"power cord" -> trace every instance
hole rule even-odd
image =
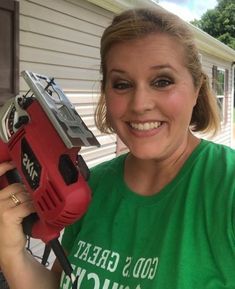
[[[44,252],[42,257],[38,255],[34,254],[31,248],[31,237],[27,235],[26,238],[27,242],[26,240],[26,249],[32,256],[38,260],[46,267],[48,267],[50,264],[48,260],[50,252],[48,252],[48,248],[49,249],[47,245],[45,245]],[[50,250],[51,252],[51,249]]]

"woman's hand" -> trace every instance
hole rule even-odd
[[[11,258],[17,254],[22,253],[25,247],[26,239],[22,229],[22,225],[21,224],[23,219],[30,214],[35,211],[30,196],[26,191],[22,184],[16,183],[18,184],[12,184],[0,190],[0,265],[7,258]],[[5,162],[5,163],[0,164],[0,177],[10,170],[15,167],[10,163]]]
[[[26,250],[25,251],[26,238],[23,232],[22,225],[22,220],[27,216],[35,211],[30,196],[25,189],[23,185],[18,183],[19,184],[12,184],[3,189],[0,190],[0,266],[6,278],[10,288],[15,289],[33,289],[31,288],[40,289],[54,289],[59,288],[59,284],[60,272],[54,272],[46,268],[41,264]],[[2,163],[0,166],[0,177],[15,167],[9,163]]]

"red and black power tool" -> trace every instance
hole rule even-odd
[[[79,219],[87,210],[91,197],[90,189],[87,183],[89,172],[85,162],[79,152],[82,146],[99,146],[99,143],[93,134],[87,127],[59,86],[55,83],[54,79],[28,71],[23,71],[22,75],[30,89],[26,94],[9,100],[0,110],[0,163],[6,161],[12,161],[18,173],[10,172],[0,178],[0,189],[11,183],[21,181],[26,187],[32,198],[37,214],[33,214],[23,220],[23,229],[26,234],[39,239],[54,246],[53,240],[57,240],[63,228]]]

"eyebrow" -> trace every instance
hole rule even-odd
[[[159,65],[154,65],[149,68],[152,70],[157,70],[170,69],[176,71],[176,69],[172,66],[169,64],[163,64]],[[112,68],[114,69],[111,69],[109,73],[115,72],[116,73],[126,73],[126,71],[121,69],[116,68]]]
[[[119,69],[114,69],[116,68],[112,69],[111,69],[109,73],[115,72],[118,73],[126,73],[126,71]]]
[[[163,64],[159,65],[155,65],[150,68],[154,70],[155,70],[170,69],[176,71],[176,70],[172,65],[168,64]]]

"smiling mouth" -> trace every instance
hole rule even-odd
[[[147,131],[152,130],[158,128],[162,125],[162,122],[152,122],[138,123],[130,122],[129,124],[131,128],[132,128],[139,131]]]

